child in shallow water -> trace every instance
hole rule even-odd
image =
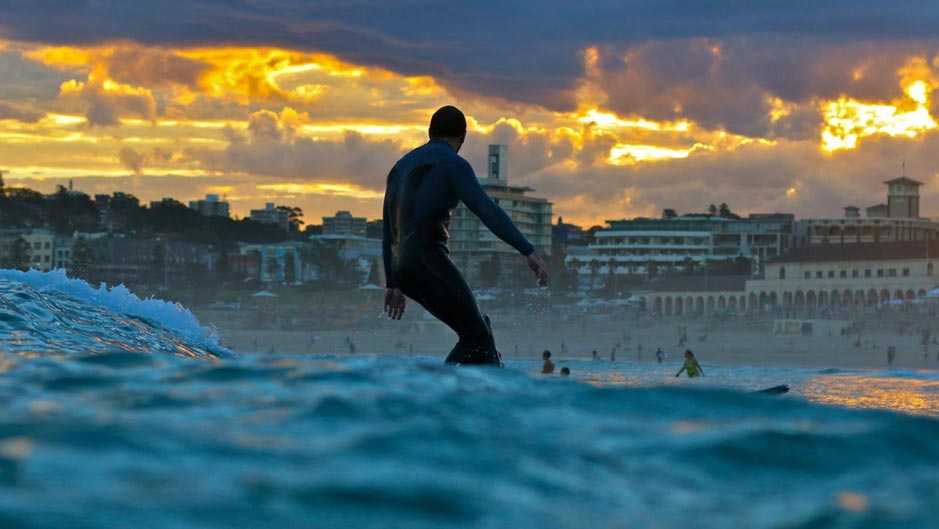
[[[681,369],[676,373],[675,377],[679,377],[683,371],[687,371],[688,377],[692,378],[704,375],[703,370],[691,351],[686,349],[685,354],[685,361]]]

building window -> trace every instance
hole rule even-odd
[[[864,277],[866,278],[870,278],[872,275],[871,271],[870,269],[866,269],[864,273]]]
[[[882,269],[878,269],[877,272],[877,277],[884,277],[884,270]]]
[[[902,270],[902,276],[904,277],[908,277],[909,275],[909,268],[905,268],[903,269]]]
[[[829,270],[828,273],[828,278],[834,278],[834,272],[833,270]]]
[[[819,270],[820,271],[816,271],[816,278],[821,279],[823,276],[823,272]]]
[[[896,269],[888,269],[887,274],[888,277],[896,277]]]
[[[841,270],[840,273],[840,278],[846,278],[847,276],[847,271],[845,270]]]
[[[805,279],[810,279],[811,277],[811,272],[809,271],[805,271],[804,274]]]
[[[859,270],[852,270],[852,278],[858,278],[859,276]]]
[[[927,276],[932,278],[934,269],[933,263],[928,263],[927,268]]]
[[[785,279],[786,275],[786,272],[785,267],[780,267],[779,272],[779,279]]]

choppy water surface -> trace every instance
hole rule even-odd
[[[103,311],[93,327],[73,327],[70,312],[91,310],[63,277],[41,286],[19,276],[0,277],[0,400],[6,409],[0,420],[0,527],[70,528],[391,527],[425,528],[683,527],[709,528],[934,527],[939,501],[939,380],[932,372],[885,373],[707,366],[705,380],[674,379],[678,365],[572,362],[573,377],[540,376],[534,362],[510,363],[506,370],[448,368],[428,358],[247,356],[232,358],[184,315],[164,326],[161,311],[183,310],[172,306],[138,306],[132,319],[104,297],[93,304]],[[110,324],[123,329],[133,344],[166,341],[155,353],[114,346]],[[785,382],[794,390],[781,398],[749,395],[743,391]],[[57,307],[59,324],[40,325],[33,319],[56,321],[36,299]],[[19,320],[10,315],[25,297],[37,296]],[[85,342],[107,344],[84,352],[77,350]],[[29,332],[13,340],[9,336],[27,324]],[[56,352],[58,342],[72,345]]]

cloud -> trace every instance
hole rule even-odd
[[[110,78],[118,82],[131,85],[152,87],[159,86],[179,85],[196,87],[200,78],[211,66],[203,62],[180,56],[170,51],[148,48],[132,47],[116,49],[107,59],[107,71]]]
[[[83,111],[89,125],[93,127],[98,126],[115,126],[120,125],[120,118],[126,116],[140,117],[152,121],[156,119],[156,102],[149,90],[91,80],[86,82],[72,80],[62,84],[60,98],[64,102],[80,108],[84,107]]]
[[[10,104],[0,100],[0,120],[10,119],[20,121],[26,123],[36,123],[46,115],[45,112],[34,110],[29,108],[25,108]]]
[[[118,157],[122,164],[127,168],[136,174],[141,174],[145,157],[132,148],[128,147],[123,147],[119,152]]]
[[[373,189],[383,188],[385,177],[393,164],[403,152],[401,144],[396,140],[368,139],[358,132],[348,131],[335,141],[296,136],[295,129],[310,118],[285,108],[280,114],[265,110],[250,115],[247,135],[229,128],[226,132],[229,145],[223,151],[191,148],[186,151],[186,158],[200,164],[208,171],[216,173],[239,173],[306,183],[314,182],[349,183]]]
[[[118,153],[118,159],[123,166],[137,175],[142,175],[145,164],[150,163],[166,164],[174,160],[174,153],[159,147],[155,147],[151,153],[142,153],[131,147],[123,146]]]
[[[602,0],[589,5],[521,0],[510,5],[494,0],[481,0],[468,5],[443,8],[430,0],[416,0],[394,10],[376,0],[307,2],[302,0],[282,0],[273,5],[259,0],[206,0],[199,2],[173,2],[161,7],[161,17],[154,17],[150,6],[132,2],[112,3],[6,2],[0,32],[11,40],[83,45],[131,40],[151,47],[202,47],[244,45],[328,52],[352,63],[383,68],[403,74],[434,76],[455,93],[469,93],[512,101],[526,101],[558,110],[571,110],[575,107],[574,91],[583,72],[579,52],[594,45],[624,50],[658,40],[706,39],[746,41],[770,36],[785,47],[813,54],[859,42],[909,42],[918,39],[935,43],[939,24],[939,4],[925,0],[859,5],[855,1],[842,0],[806,5],[798,3],[757,3],[739,0],[712,4],[683,0],[650,3],[639,0]],[[766,75],[780,77],[780,71],[766,71]],[[811,39],[812,48],[799,45]]]

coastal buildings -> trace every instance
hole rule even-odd
[[[530,195],[534,190],[528,187],[510,185],[508,177],[508,148],[504,145],[490,145],[487,161],[488,174],[487,178],[480,178],[480,184],[490,197],[505,210],[519,228],[540,252],[549,253],[551,245],[552,219],[552,204],[547,199]],[[490,259],[492,255],[513,256],[517,255],[517,251],[497,238],[464,204],[460,203],[454,211],[449,229],[450,237],[449,246],[453,259],[461,265],[468,274],[473,275],[482,261]]]
[[[925,241],[905,241],[882,243],[853,243],[799,247],[767,264],[764,277],[755,279],[744,276],[690,277],[672,277],[651,283],[648,289],[637,293],[652,313],[669,316],[706,315],[721,311],[782,313],[805,316],[857,314],[926,303],[926,294],[936,287],[939,270],[939,238],[930,244]]]
[[[915,180],[903,176],[883,182],[887,187],[887,202],[866,208],[866,217],[859,217],[859,208],[855,206],[845,206],[845,216],[838,218],[808,218],[800,221],[800,228],[805,234],[808,244],[816,245],[825,244],[870,243],[925,240],[929,238],[939,237],[939,223],[919,217],[919,187],[923,184]]]
[[[149,239],[115,236],[90,237],[87,242],[95,257],[91,275],[96,280],[101,280],[113,284],[126,283],[130,285],[146,284],[153,286],[166,286],[174,283],[191,281],[196,275],[204,275],[211,271],[213,266],[213,250],[210,245],[191,243],[169,239]]]
[[[587,253],[568,257],[569,265],[578,267],[579,274],[587,274],[597,267],[601,273],[608,273],[611,266],[616,274],[648,276],[703,268],[708,261],[731,261],[741,256],[753,260],[753,273],[758,271],[762,263],[783,254],[798,243],[799,239],[794,232],[794,216],[790,214],[775,213],[771,214],[753,214],[743,220],[713,216],[688,216],[656,219],[640,218],[607,221],[610,228],[597,231]]]
[[[289,212],[287,209],[275,207],[275,203],[266,203],[265,209],[254,209],[250,210],[249,218],[254,221],[271,224],[276,224],[286,231],[289,230],[290,223]]]
[[[258,274],[257,279],[265,283],[293,283],[306,281],[311,278],[311,270],[304,256],[305,249],[309,247],[308,243],[300,241],[285,241],[285,242],[262,244],[256,244],[238,243],[238,253],[243,256],[251,256],[244,260],[249,268],[253,262]]]
[[[860,217],[858,206],[846,206],[843,218],[809,218],[797,223],[797,232],[801,231],[805,242],[766,262],[762,272],[729,289],[719,292],[701,286],[679,293],[674,290],[681,281],[673,280],[659,284],[652,283],[638,294],[650,310],[661,315],[711,314],[723,310],[746,311],[767,311],[799,316],[846,315],[925,305],[927,294],[939,284],[936,275],[939,264],[939,223],[919,217],[919,182],[904,176],[887,181],[887,202],[866,208],[867,217]]]
[[[353,217],[349,211],[338,211],[333,217],[322,217],[323,222],[322,235],[352,235],[362,237],[366,237],[367,225],[367,219],[364,217]]]
[[[189,202],[189,207],[194,210],[205,216],[215,216],[230,217],[228,201],[219,201],[219,195],[215,194],[206,194],[205,198]]]

